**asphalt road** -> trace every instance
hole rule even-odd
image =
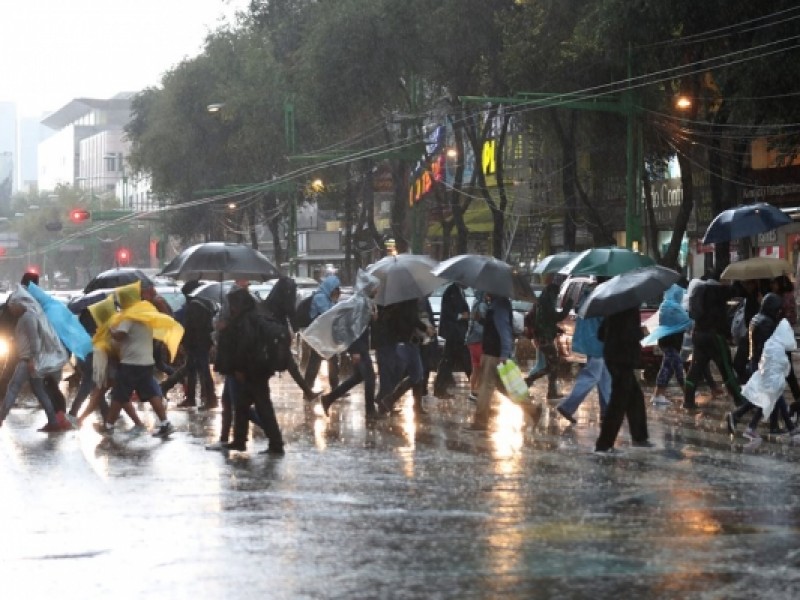
[[[598,420],[597,399],[592,394],[580,410],[578,426],[570,426],[550,408],[537,428],[525,428],[520,409],[501,397],[488,435],[464,432],[472,410],[462,386],[459,400],[427,402],[431,414],[415,422],[408,402],[402,415],[367,427],[360,388],[332,408],[330,420],[304,400],[286,376],[273,380],[273,394],[287,445],[283,459],[260,454],[267,442],[256,431],[248,452],[223,454],[204,449],[218,434],[220,413],[173,409],[180,397],[172,396],[170,416],[178,431],[165,441],[149,437],[102,439],[87,422],[82,430],[50,435],[35,432],[45,419],[30,397],[23,398],[0,429],[0,536],[0,588],[6,598],[534,598],[793,598],[800,580],[800,448],[773,436],[754,444],[728,435],[722,420],[730,400],[699,396],[703,412],[690,416],[676,407],[647,410],[654,450],[631,449],[625,425],[617,444],[625,452],[616,459],[592,455]]]

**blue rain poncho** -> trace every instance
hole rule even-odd
[[[54,329],[60,340],[68,350],[78,358],[84,360],[88,354],[92,352],[92,340],[80,322],[77,316],[70,311],[64,304],[50,296],[34,283],[30,283],[27,291],[40,305],[46,317]]]

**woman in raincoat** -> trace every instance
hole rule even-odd
[[[764,414],[772,415],[775,408],[783,418],[790,435],[795,436],[794,430],[783,395],[787,377],[790,371],[788,351],[796,349],[796,342],[792,328],[782,313],[782,299],[778,294],[770,293],[763,298],[760,312],[750,321],[749,334],[751,344],[750,367],[752,374],[748,382],[742,389],[742,394],[748,401],[734,411],[725,415],[729,432],[733,435],[738,421],[748,412],[753,411],[753,416],[743,436],[751,440],[761,439],[756,429]]]
[[[379,279],[360,270],[357,278],[355,295],[340,305],[342,313],[333,323],[339,325],[339,333],[334,329],[334,338],[348,340],[360,330],[357,338],[349,344],[347,351],[350,355],[354,370],[350,377],[340,384],[329,393],[322,396],[321,401],[326,416],[331,405],[359,383],[364,383],[365,411],[366,419],[374,419],[377,415],[375,400],[375,391],[376,375],[370,355],[369,341],[370,337],[370,324],[378,314],[373,299],[379,287]],[[350,303],[354,306],[346,314],[344,310]],[[348,319],[353,319],[353,328],[348,326]],[[333,311],[340,307],[334,307]]]
[[[651,402],[655,405],[670,405],[671,403],[665,396],[667,386],[674,375],[679,385],[683,388],[685,376],[680,352],[682,347],[684,334],[691,326],[691,320],[687,312],[681,305],[684,289],[677,285],[673,285],[665,292],[663,300],[659,308],[659,326],[642,341],[642,346],[647,346],[657,343],[662,352],[662,364],[656,379],[656,387]]]

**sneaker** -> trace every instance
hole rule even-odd
[[[599,456],[610,456],[614,457],[623,454],[621,451],[613,447],[606,449],[596,449],[592,453]]]
[[[66,416],[66,418],[73,428],[78,429],[80,426],[80,424],[77,417],[73,415],[68,413]]]
[[[555,408],[559,414],[573,425],[577,423],[577,421],[572,414],[568,413],[566,410],[559,406]]]
[[[266,450],[261,452],[273,456],[285,456],[285,450],[283,444],[270,444]]]
[[[222,444],[222,450],[226,451],[230,450],[239,451],[246,451],[246,444],[243,442],[239,442],[233,441],[231,442],[227,442]]]
[[[655,448],[656,444],[648,440],[642,441],[631,441],[631,447],[636,448]]]
[[[49,423],[44,426],[38,429],[37,432],[52,433],[56,433],[64,431],[59,424],[55,423]]]
[[[226,449],[227,441],[218,441],[211,444],[205,446],[205,449],[209,451],[222,451]]]
[[[754,429],[748,427],[744,432],[743,435],[746,438],[750,440],[756,440],[761,439],[760,437]]]
[[[656,406],[666,406],[671,405],[671,402],[662,394],[652,396],[651,403]]]
[[[476,404],[478,399],[477,394],[471,392],[468,397],[468,399],[471,403]]]
[[[736,425],[736,420],[732,412],[728,412],[725,416],[727,428],[731,435],[735,435]]]
[[[165,438],[172,434],[175,430],[174,426],[168,421],[166,421],[159,426],[152,434],[153,437],[158,437]]]
[[[132,437],[136,437],[142,435],[146,432],[146,428],[141,425],[135,425],[129,429],[125,432],[128,436]]]
[[[327,418],[329,415],[329,410],[332,403],[330,399],[329,395],[326,394],[321,397],[321,405],[324,413]]]
[[[322,391],[312,390],[311,394],[304,393],[303,397],[305,401],[309,402],[313,402],[317,400],[322,394],[323,393]]]
[[[94,428],[96,432],[105,437],[109,437],[113,436],[114,432],[114,426],[107,425],[101,422],[97,422],[99,423],[94,423]]]

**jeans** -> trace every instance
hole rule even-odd
[[[201,397],[204,403],[213,402],[214,394],[214,386],[209,361],[209,350],[205,349],[187,349],[186,362],[186,374],[187,378],[186,395],[186,400],[190,402],[195,402],[197,380],[199,376],[201,391]]]
[[[474,418],[474,424],[485,427],[489,421],[491,400],[494,392],[498,387],[502,388],[502,384],[497,371],[497,366],[501,363],[502,359],[498,357],[488,355],[484,353],[481,358],[479,381],[479,386],[476,410]]]
[[[270,396],[268,376],[252,380],[238,381],[234,378],[235,400],[233,442],[245,444],[248,438],[249,419],[249,407],[254,403],[256,412],[271,448],[279,448],[283,447],[282,437]]]
[[[738,379],[732,368],[731,362],[730,351],[724,338],[720,335],[713,332],[695,330],[693,334],[693,354],[692,363],[685,381],[684,406],[695,407],[695,400],[696,386],[709,364],[713,360],[722,376],[724,384],[733,398],[736,405],[740,406],[747,401],[742,395]]]
[[[28,370],[28,364],[24,361],[19,361],[9,381],[2,407],[0,407],[0,423],[4,420],[17,399],[19,393],[25,382],[29,382],[31,389],[44,410],[47,417],[48,424],[57,425],[55,413],[52,403],[44,388],[42,377],[31,377]]]
[[[605,415],[612,389],[611,376],[602,357],[587,357],[587,363],[581,370],[576,378],[573,388],[568,396],[557,407],[571,416],[576,411],[594,386],[598,387],[601,416]]]
[[[376,360],[378,368],[379,386],[377,399],[380,401],[391,393],[401,378],[397,372],[397,360],[394,345],[386,345],[375,348]]]
[[[311,388],[313,387],[321,365],[322,358],[317,352],[312,349],[309,357],[304,379],[307,385]],[[338,356],[333,356],[328,362],[328,378],[331,389],[337,388],[339,381],[339,363]]]
[[[683,362],[680,356],[680,351],[672,347],[663,348],[663,353],[662,364],[656,379],[656,387],[666,387],[674,374],[678,383],[683,387],[685,380]]]
[[[90,393],[95,389],[96,385],[93,380],[93,353],[89,353],[84,360],[78,359],[78,364],[81,374],[81,378],[79,386],[70,408],[70,414],[77,417],[83,403]]]
[[[343,396],[351,389],[360,383],[364,383],[365,406],[367,413],[373,413],[375,410],[375,387],[376,377],[372,361],[368,352],[360,355],[358,363],[354,365],[354,369],[351,376],[331,391],[328,397],[328,401],[332,403]]]
[[[409,378],[411,383],[415,385],[421,383],[423,379],[423,368],[418,345],[410,343],[398,343],[395,348],[397,367],[396,373],[401,377],[404,375]]]

